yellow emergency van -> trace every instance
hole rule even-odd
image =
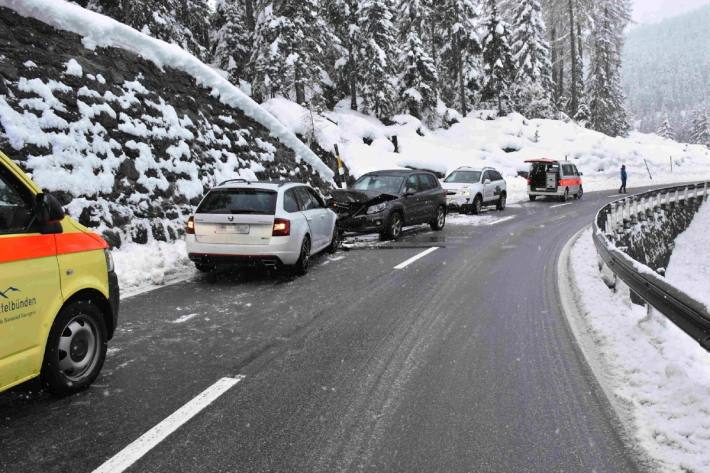
[[[38,376],[47,390],[58,395],[66,395],[88,387],[98,375],[105,359],[107,344],[116,328],[119,300],[118,283],[106,241],[66,215],[57,199],[34,184],[11,159],[0,151],[0,392]]]

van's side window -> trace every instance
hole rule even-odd
[[[12,176],[8,173],[0,171],[0,234],[26,233],[30,224],[32,217],[32,204],[30,195],[22,190],[19,184],[17,184]]]

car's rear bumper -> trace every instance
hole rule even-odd
[[[528,195],[535,196],[561,196],[564,194],[565,188],[559,187],[555,190],[536,190],[528,189]]]
[[[266,245],[209,244],[197,242],[194,235],[186,235],[186,246],[189,258],[196,263],[210,265],[240,265],[253,266],[261,264],[273,266],[274,264],[283,265],[292,265],[296,263],[299,257],[301,243],[298,239],[290,237],[273,237],[270,244]]]

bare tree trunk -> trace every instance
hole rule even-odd
[[[578,74],[577,54],[576,50],[577,46],[577,41],[575,25],[574,5],[572,0],[568,0],[569,16],[570,53],[571,59],[571,70],[570,93],[570,101],[568,109],[570,116],[574,116],[578,110],[578,99],[577,80]]]

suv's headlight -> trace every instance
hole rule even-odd
[[[368,207],[367,212],[367,214],[373,214],[381,212],[385,210],[387,206],[387,204],[385,203],[381,203]]]
[[[105,250],[104,249],[106,261],[107,269],[108,272],[113,272],[115,269],[114,262],[110,250],[106,249]]]

